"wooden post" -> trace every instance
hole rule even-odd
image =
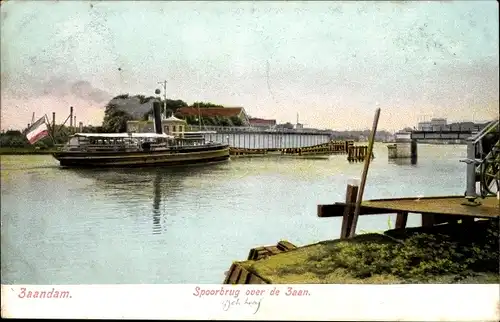
[[[421,213],[422,221],[422,227],[429,227],[434,225],[435,223],[435,216],[436,215],[432,214],[423,213],[422,215]]]
[[[52,112],[52,129],[51,127],[52,136],[54,136],[55,132],[55,112]]]
[[[72,131],[73,125],[73,106],[70,106],[70,128]]]
[[[398,212],[397,214],[395,226],[396,229],[406,228],[407,220],[408,216],[408,212]]]
[[[417,142],[414,138],[412,141],[411,139],[411,164],[416,164],[417,162],[417,157],[418,159],[417,152]]]
[[[356,202],[356,205],[352,225],[350,231],[350,237],[354,237],[356,229],[358,218],[360,213],[361,205],[362,200],[367,176],[370,163],[370,158],[366,158],[364,162],[364,167],[363,171],[359,190]],[[371,154],[373,150],[374,140],[378,124],[380,113],[380,108],[377,108],[375,114],[371,133],[368,148],[368,154]]]
[[[341,239],[348,238],[352,223],[353,216],[355,207],[355,204],[358,192],[358,184],[348,184],[346,192],[346,205],[344,209],[342,224],[340,236]]]

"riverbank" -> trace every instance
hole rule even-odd
[[[0,155],[46,155],[51,154],[57,151],[56,149],[45,149],[23,148],[1,147],[0,148]]]
[[[252,260],[236,263],[249,273],[270,284],[314,284],[318,283],[335,284],[379,284],[432,283],[477,283],[481,284],[500,283],[498,261],[500,257],[499,244],[499,222],[497,218],[468,223],[460,223],[440,225],[432,227],[424,227],[388,230],[383,233],[362,234],[350,239],[325,241],[297,248],[258,260]]]

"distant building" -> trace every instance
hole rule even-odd
[[[430,121],[432,128],[432,130],[435,131],[439,131],[446,128],[447,124],[447,119],[441,118],[434,118]]]
[[[430,131],[432,130],[432,126],[431,122],[419,122],[417,127],[418,131]]]
[[[277,123],[276,120],[267,119],[255,118],[250,118],[249,120],[249,124],[251,127],[255,127],[271,129],[275,127]]]
[[[432,121],[419,122],[416,128],[420,131],[439,131],[445,129],[447,126],[447,119],[443,118],[434,118],[430,120]]]
[[[296,123],[295,128],[295,129],[300,130],[304,129],[304,125],[300,123]]]
[[[221,117],[228,118],[235,117],[239,118],[244,126],[248,126],[250,124],[248,115],[246,113],[244,107],[229,107],[217,108],[211,107],[207,108],[187,107],[182,107],[177,110],[176,114],[183,117],[190,116],[199,117],[197,116],[206,117]]]
[[[164,133],[172,135],[181,136],[184,131],[185,133],[187,123],[184,120],[176,118],[174,115],[170,117],[162,120],[162,127]],[[150,133],[155,132],[153,119],[150,116],[150,119],[146,121],[138,121],[136,120],[127,122],[127,132],[132,133]]]

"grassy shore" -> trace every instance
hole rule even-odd
[[[30,147],[28,148],[22,148],[4,147],[0,147],[0,155],[36,155],[51,154],[57,151],[55,148],[47,149],[35,149]]]
[[[415,228],[392,230],[381,233],[362,234],[347,240],[332,240],[297,248],[297,249],[256,261],[248,261],[240,263],[249,271],[255,273],[268,282],[273,284],[296,283],[361,284],[448,283],[500,283],[499,264],[499,231],[498,218],[490,220],[483,220],[467,224],[450,224],[426,228]]]

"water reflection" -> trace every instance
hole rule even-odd
[[[166,217],[166,213],[160,211],[160,206],[162,199],[162,177],[161,173],[157,170],[153,183],[153,234],[160,234],[162,231],[161,219]],[[180,184],[180,179],[179,182]],[[175,191],[177,190],[172,190]]]
[[[388,159],[388,163],[390,164],[403,165],[411,165],[416,166],[417,164],[417,160],[408,158],[399,158],[395,159]]]
[[[80,177],[92,180],[91,186],[95,193],[95,187],[99,188],[98,194],[101,196],[116,198],[118,202],[127,203],[133,200],[135,203],[140,202],[152,202],[152,230],[153,234],[160,234],[166,232],[167,222],[169,214],[176,208],[175,206],[169,207],[169,202],[174,200],[173,196],[182,193],[184,186],[182,181],[191,176],[203,176],[216,171],[223,171],[222,165],[216,164],[208,164],[203,166],[195,166],[171,168],[145,168],[141,169],[137,168],[123,169],[65,169],[62,171],[68,171],[73,173]]]

